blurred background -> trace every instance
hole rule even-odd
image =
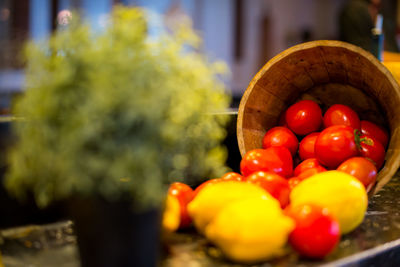
[[[222,60],[227,63],[231,71],[231,75],[226,81],[227,88],[232,92],[233,100],[232,106],[236,107],[249,82],[261,67],[272,57],[289,47],[302,42],[321,39],[341,39],[339,19],[344,6],[350,2],[362,2],[379,5],[379,13],[383,14],[385,28],[389,30],[386,40],[394,40],[394,45],[387,49],[396,52],[400,29],[398,0],[385,0],[381,1],[355,0],[238,0],[0,0],[0,114],[8,114],[10,103],[15,95],[23,92],[24,74],[24,66],[20,56],[21,48],[28,39],[40,40],[47,37],[69,15],[71,10],[80,9],[92,27],[100,29],[114,5],[140,6],[165,15],[165,22],[171,22],[189,17],[193,22],[193,26],[203,40],[201,50],[212,60]],[[357,16],[358,11],[352,11],[351,16]]]

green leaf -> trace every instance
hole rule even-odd
[[[75,13],[70,25],[54,34],[49,40],[41,43],[29,43],[26,48],[27,60],[27,86],[25,94],[19,99],[13,108],[14,115],[25,119],[14,123],[14,129],[18,139],[9,156],[9,170],[6,177],[6,184],[9,190],[22,198],[29,192],[33,192],[39,204],[43,206],[52,201],[78,194],[85,195],[100,195],[113,200],[129,194],[139,200],[143,206],[153,205],[161,200],[169,183],[182,180],[190,184],[195,179],[205,179],[221,173],[225,168],[226,151],[220,144],[225,135],[224,125],[228,119],[208,114],[228,108],[229,99],[219,74],[224,68],[221,62],[211,63],[193,49],[187,49],[198,43],[198,38],[188,26],[175,33],[165,33],[157,39],[148,39],[146,15],[142,9],[117,7],[113,12],[107,30],[94,34]]]

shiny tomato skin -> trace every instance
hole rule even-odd
[[[294,176],[298,176],[299,175],[303,172],[309,169],[317,167],[322,167],[319,161],[315,158],[311,158],[303,161],[298,165],[296,167],[294,170]]]
[[[375,124],[369,121],[363,120],[361,122],[361,133],[364,135],[372,136],[374,138],[382,144],[384,148],[386,148],[388,143],[389,136],[387,131],[382,127]]]
[[[297,138],[293,132],[287,128],[285,127],[277,126],[279,127],[274,127],[267,131],[263,138],[262,145],[263,148],[266,149],[273,146],[283,146],[287,148],[291,153],[293,157],[296,153],[298,148],[299,143]]]
[[[296,177],[292,177],[288,179],[289,186],[290,190],[291,190],[301,182],[302,180],[301,178],[294,176]]]
[[[348,159],[341,164],[337,169],[337,170],[345,172],[353,176],[363,183],[368,192],[375,182],[377,174],[377,170],[374,164],[369,160],[363,157],[354,157],[349,159]]]
[[[319,132],[315,132],[310,134],[309,134],[302,139],[299,145],[299,155],[300,159],[304,161],[305,160],[311,158],[315,158],[315,142],[320,133]]]
[[[303,256],[311,258],[321,259],[333,251],[339,242],[340,238],[340,231],[338,222],[329,214],[327,210],[318,206],[309,204],[308,204],[298,206],[289,208],[286,212],[287,215],[293,218],[296,224],[295,228],[289,236],[289,241],[291,245],[297,252]]]
[[[333,104],[325,113],[323,119],[323,123],[325,128],[327,128],[334,125],[344,125],[352,127],[354,129],[360,129],[361,123],[358,115],[354,110],[349,107],[345,105],[339,104]]]
[[[324,172],[327,171],[324,167],[320,166],[316,166],[318,167],[311,168],[304,171],[300,173],[297,177],[302,180],[304,180],[318,173]]]
[[[355,140],[354,130],[352,127],[343,125],[335,125],[327,128],[322,131],[318,137],[315,144],[315,154],[318,161],[323,165],[327,167],[332,169],[336,169],[342,162],[349,158],[357,156],[359,152],[358,151]]]
[[[322,113],[321,109],[317,103],[311,100],[302,100],[289,107],[286,111],[286,122],[288,126],[294,133],[298,135],[303,136],[316,131],[319,130],[322,123]]]
[[[281,146],[279,147],[270,147],[266,149],[255,149],[251,150],[245,154],[241,161],[240,165],[240,169],[243,176],[247,176],[254,172],[259,171],[271,171],[280,175],[284,177],[290,177],[293,172],[293,164],[292,157],[290,151],[286,148]]]
[[[222,175],[220,179],[226,181],[232,180],[235,181],[245,181],[245,177],[239,174],[240,173],[232,172],[227,172],[229,173],[225,173],[223,176]]]
[[[174,197],[178,200],[180,207],[180,228],[184,228],[189,226],[190,225],[192,220],[191,219],[188,213],[187,208],[188,203],[192,200],[194,196],[193,193],[193,189],[189,186],[183,183],[177,182],[170,184],[170,186],[168,192],[168,194]]]
[[[253,173],[247,177],[247,182],[254,184],[259,186],[268,192],[276,199],[280,202],[281,208],[286,207],[289,203],[290,188],[287,180],[279,175],[275,173],[271,172],[258,171]]]
[[[361,146],[360,155],[373,161],[378,171],[379,170],[380,170],[383,165],[385,158],[385,150],[382,144],[379,142],[374,138],[370,136],[365,135],[361,135],[360,137],[361,141]]]

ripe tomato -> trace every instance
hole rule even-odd
[[[225,173],[220,179],[226,181],[230,180],[239,181],[245,181],[245,177],[244,177],[238,173],[234,172],[227,172],[229,173]]]
[[[324,167],[320,166],[318,166],[313,168],[307,169],[299,174],[297,177],[298,178],[301,180],[305,180],[305,179],[310,177],[318,173],[327,171]]]
[[[321,109],[318,104],[313,101],[309,100],[303,100],[296,103],[289,107],[286,111],[286,121],[288,126],[295,134],[300,135],[306,135],[312,132],[318,131],[322,123],[322,113]]]
[[[369,160],[363,157],[353,157],[343,162],[337,169],[337,170],[345,172],[353,176],[363,183],[368,192],[375,182],[377,174],[377,170],[374,164]]]
[[[288,181],[286,179],[275,173],[271,172],[258,171],[253,173],[247,177],[247,182],[255,184],[261,187],[272,195],[276,199],[280,202],[281,208],[283,208],[287,206],[289,202],[290,189]]]
[[[324,169],[321,165],[319,161],[315,158],[311,158],[306,160],[305,160],[298,165],[294,170],[294,175],[297,176],[301,174],[303,172],[309,169],[313,168],[320,167]]]
[[[274,146],[283,146],[287,148],[291,153],[293,157],[296,153],[298,148],[298,144],[299,144],[298,140],[294,133],[287,128],[278,126],[279,127],[274,127],[267,131],[263,138],[263,142],[262,147],[265,149]]]
[[[168,194],[174,197],[178,200],[180,207],[180,228],[184,228],[190,225],[192,220],[191,219],[188,213],[187,209],[187,205],[193,198],[193,191],[191,187],[183,183],[177,182],[170,184],[170,186],[168,192]]]
[[[305,160],[311,158],[315,158],[315,142],[320,133],[318,132],[314,132],[304,137],[301,141],[299,145],[299,156],[301,160]]]
[[[302,179],[298,177],[291,177],[293,178],[289,178],[288,181],[290,189],[291,190],[296,186],[302,181]]]
[[[382,144],[385,149],[388,143],[388,132],[383,128],[369,121],[363,120],[361,122],[361,133],[364,135],[372,136],[374,138]]]
[[[370,136],[365,135],[361,135],[363,136],[360,136],[361,144],[361,148],[360,152],[361,156],[365,157],[372,160],[378,170],[382,167],[384,162],[385,156],[385,150],[382,144],[379,142],[374,138]]]
[[[289,241],[293,248],[300,254],[307,257],[320,259],[332,252],[337,245],[340,239],[340,231],[338,222],[329,214],[327,209],[314,205],[307,204],[294,207],[290,207],[287,211],[286,214],[294,219],[296,226],[289,237]]]
[[[207,186],[217,183],[224,181],[221,179],[216,178],[214,179],[206,180],[206,181],[202,183],[198,186],[196,188],[193,193],[193,200],[205,186]]]
[[[280,146],[282,147],[272,147],[265,149],[255,149],[250,151],[246,153],[242,159],[240,164],[240,168],[242,175],[247,176],[254,172],[259,171],[271,171],[280,175],[284,177],[290,177],[293,172],[293,166],[292,157],[290,152],[287,148]]]
[[[360,129],[360,120],[356,112],[346,105],[336,104],[330,107],[325,113],[323,119],[324,127],[327,128],[334,125],[344,125],[352,127],[354,129]]]
[[[349,126],[341,125],[335,125],[327,128],[322,131],[318,137],[315,144],[315,154],[318,161],[323,165],[329,168],[335,168],[348,158],[353,157],[358,155],[358,150],[356,145],[355,138],[354,129]]]

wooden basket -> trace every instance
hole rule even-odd
[[[277,125],[280,114],[290,105],[301,99],[311,99],[317,101],[322,108],[323,112],[330,106],[336,103],[348,105],[358,113],[361,119],[369,120],[384,126],[390,130],[390,139],[384,167],[379,172],[373,193],[377,192],[388,182],[398,169],[400,161],[400,87],[392,75],[373,55],[358,47],[344,42],[323,40],[304,43],[290,48],[282,52],[267,62],[251,81],[241,100],[238,113],[237,126],[237,135],[239,148],[242,156],[249,150],[262,147],[262,138],[267,130]]]

